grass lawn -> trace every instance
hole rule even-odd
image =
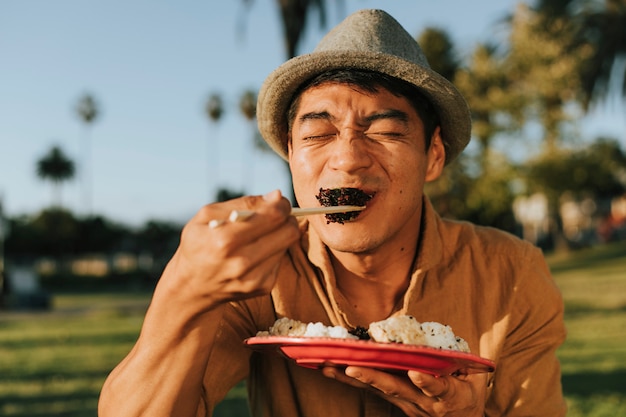
[[[99,391],[106,375],[128,352],[136,339],[150,295],[145,292],[112,292],[96,294],[55,294],[53,311],[47,312],[0,312],[0,415],[8,417],[38,417],[42,416],[95,417]],[[626,416],[626,242],[619,244],[579,251],[569,254],[547,257],[566,302],[566,322],[569,332],[567,341],[559,351],[563,372],[563,384],[570,410],[569,417],[605,417]],[[219,416],[247,416],[244,387],[239,385],[215,413]]]
[[[570,409],[568,417],[609,417],[626,416],[626,242],[577,252],[571,254],[547,257],[563,295],[566,307],[565,319],[569,337],[558,353],[561,360],[563,376],[562,381]]]
[[[27,417],[52,416],[79,417],[96,416],[97,397],[103,381],[110,370],[129,351],[137,337],[147,303],[148,294],[103,294],[99,295],[59,295],[54,297],[54,311],[45,313],[0,312],[0,415]]]

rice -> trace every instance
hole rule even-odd
[[[405,315],[403,316],[392,317],[385,320],[371,323],[368,330],[372,340],[383,343],[398,343],[418,345],[427,345],[427,340],[424,333],[420,327],[420,323],[412,316]]]
[[[465,340],[455,335],[450,326],[435,322],[424,322],[420,324],[426,339],[426,345],[431,347],[454,350],[465,352],[469,352],[469,346]]]
[[[348,330],[341,326],[326,326],[320,322],[306,324],[302,322],[284,317],[277,320],[269,329],[269,331],[262,331],[257,333],[257,336],[277,336],[300,337],[322,337],[348,339],[358,339],[358,337],[350,334]]]
[[[269,328],[269,331],[265,332],[261,332],[257,333],[257,336],[280,336],[299,337],[304,336],[307,326],[302,322],[284,317],[279,319],[275,321],[274,325]]]
[[[464,352],[470,352],[468,343],[462,338],[455,335],[450,326],[435,322],[425,322],[421,323],[411,316],[406,315],[393,317],[377,322],[371,323],[369,327],[368,331],[373,341],[384,343],[400,343],[407,344],[422,345],[434,348],[454,350]]]
[[[416,345],[466,352],[470,352],[468,343],[462,338],[455,335],[450,326],[435,322],[418,322],[414,317],[407,315],[391,317],[381,321],[371,323],[365,334],[375,342],[384,343],[397,343],[411,345]],[[279,319],[266,331],[257,332],[257,336],[277,336],[300,337],[346,339],[362,339],[367,337],[360,337],[352,333],[347,329],[341,326],[327,326],[320,322],[306,323],[284,317]]]

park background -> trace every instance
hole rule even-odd
[[[503,1],[308,1],[309,8],[285,14],[303,30],[299,41],[287,48],[277,1],[90,2],[61,0],[55,2],[9,1],[0,4],[0,262],[2,289],[0,323],[0,415],[14,416],[94,416],[98,393],[105,376],[132,346],[159,273],[176,246],[182,225],[202,204],[242,194],[259,194],[278,188],[290,196],[290,185],[285,164],[259,144],[254,117],[254,98],[265,76],[291,54],[310,52],[326,30],[358,8],[379,7],[391,12],[422,44],[434,67],[460,87],[474,111],[473,143],[445,177],[429,188],[429,196],[443,214],[505,229],[543,247],[565,299],[569,339],[559,353],[563,364],[563,382],[572,416],[626,416],[626,213],[625,20],[626,1]],[[219,415],[245,415],[245,389],[240,385],[220,407]]]

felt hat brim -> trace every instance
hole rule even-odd
[[[362,10],[350,16],[326,35],[314,52],[290,59],[275,70],[267,77],[260,90],[257,105],[257,116],[260,133],[271,148],[283,158],[287,160],[287,113],[294,94],[303,83],[321,73],[336,69],[359,69],[379,72],[405,81],[415,86],[433,105],[439,116],[442,137],[446,151],[446,164],[453,160],[467,145],[471,136],[471,117],[466,101],[452,83],[431,69],[417,42],[403,29],[399,23],[385,12],[378,10]]]

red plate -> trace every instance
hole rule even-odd
[[[391,343],[380,343],[364,340],[300,337],[262,336],[246,339],[244,343],[255,350],[264,351],[277,351],[304,367],[317,369],[323,366],[361,366],[393,371],[417,370],[435,375],[448,375],[457,373],[469,374],[474,373],[491,372],[495,371],[495,362],[468,353],[422,346]]]

